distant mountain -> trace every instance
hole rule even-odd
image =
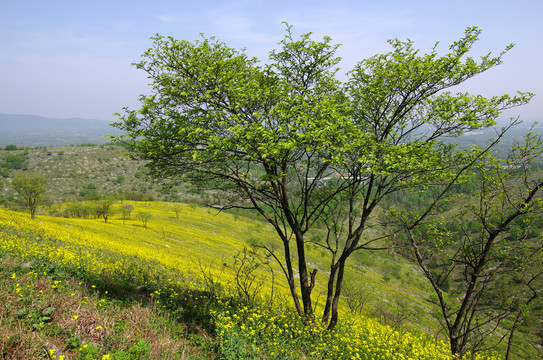
[[[62,119],[32,115],[0,114],[0,149],[9,144],[14,144],[19,146],[38,147],[44,146],[48,147],[74,145],[85,143],[102,144],[107,142],[106,135],[119,135],[121,131],[108,125],[107,121],[92,119],[74,118]],[[491,128],[468,133],[460,137],[448,140],[467,146],[476,145],[484,146],[488,143],[488,139],[496,136],[496,129]],[[529,130],[531,123],[518,125],[509,131],[500,145],[498,154],[505,154],[513,143],[514,139],[519,139]],[[543,126],[539,124],[532,130],[543,137]]]
[[[30,147],[51,146],[63,146],[75,144],[88,143],[101,144],[107,142],[106,135],[117,135],[121,132],[115,128],[109,127],[107,122],[101,120],[76,118],[63,119],[43,117],[34,115],[18,114],[0,114],[0,147],[4,147],[9,144],[21,145]]]

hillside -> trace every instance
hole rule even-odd
[[[510,129],[505,135],[494,151],[495,156],[502,158],[507,156],[509,149],[513,146],[515,141],[521,140],[530,130],[539,136],[543,136],[543,125],[540,123],[532,124],[534,123],[522,123]],[[451,139],[449,140],[465,147],[469,147],[473,145],[477,145],[482,147],[488,144],[489,139],[495,139],[497,132],[504,125],[502,124],[494,127],[467,133],[457,138]],[[541,165],[543,165],[543,158],[536,162]]]
[[[234,274],[243,267],[248,270],[252,261],[263,256],[243,251],[261,240],[280,249],[272,229],[266,224],[254,219],[250,213],[219,212],[211,206],[221,202],[220,194],[205,192],[190,192],[180,184],[168,189],[147,177],[143,162],[127,159],[121,146],[107,144],[30,149],[0,150],[0,200],[7,206],[17,210],[18,201],[9,184],[16,171],[36,171],[47,178],[48,199],[38,213],[39,223],[28,222],[27,215],[5,211],[0,212],[0,220],[17,219],[0,227],[5,240],[3,254],[5,263],[23,261],[15,269],[24,272],[22,265],[39,258],[39,263],[62,263],[67,274],[78,273],[80,264],[88,266],[83,275],[90,278],[88,286],[96,285],[96,278],[103,282],[101,295],[105,291],[113,292],[112,284],[147,300],[152,292],[165,288],[164,280],[176,278],[176,292],[189,291],[219,292],[223,296],[241,292],[242,299],[260,296],[271,298],[272,293],[283,309],[292,309],[283,285],[283,275],[275,263],[262,263],[254,270],[255,278],[239,285]],[[392,338],[413,334],[440,335],[440,326],[436,316],[437,308],[429,285],[414,264],[392,251],[355,253],[346,275],[342,316],[349,319],[362,319],[364,331],[384,332]],[[71,204],[90,204],[98,198],[114,198],[116,211],[108,223],[94,218],[64,219]],[[328,270],[328,265],[319,247],[309,247],[310,262],[318,271],[315,294],[324,294],[324,284],[319,281]],[[225,344],[214,332],[223,325],[216,323],[212,326],[199,318],[196,327],[213,329],[207,336],[223,346],[235,347],[234,343]],[[125,219],[120,211],[121,202],[136,205],[131,217]],[[18,244],[27,244],[15,251],[8,241],[15,233]],[[259,358],[275,358],[270,355],[277,348],[267,343],[267,355]],[[128,289],[112,280],[119,277],[130,283]],[[294,353],[312,358],[306,351],[297,347]],[[149,213],[148,223],[144,223],[138,214]],[[232,309],[222,309],[222,314],[231,314]],[[486,134],[479,134],[479,141],[485,141]],[[146,199],[162,200],[153,202],[135,201]],[[176,303],[171,308],[178,312],[180,305]],[[348,341],[345,346],[360,350]],[[30,254],[23,252],[30,249],[36,250]],[[209,317],[209,312],[197,316]]]
[[[314,334],[310,338],[300,337],[305,331],[294,315],[281,272],[276,263],[267,261],[264,255],[250,246],[257,240],[272,246],[277,245],[275,234],[267,224],[245,217],[187,204],[159,202],[122,202],[113,206],[116,210],[106,223],[103,219],[52,217],[47,214],[61,214],[69,204],[57,204],[49,208],[42,208],[36,221],[31,221],[28,214],[0,209],[0,256],[3,260],[4,277],[8,298],[31,297],[33,289],[52,289],[61,288],[78,299],[51,300],[40,302],[39,313],[33,314],[27,330],[15,325],[19,320],[11,314],[24,314],[34,307],[21,300],[4,316],[10,328],[0,329],[4,333],[26,339],[43,317],[43,327],[60,326],[68,338],[58,336],[41,345],[70,354],[69,339],[77,335],[79,347],[87,343],[100,353],[122,351],[110,344],[102,342],[105,337],[120,338],[125,328],[117,330],[118,313],[133,306],[148,306],[151,298],[154,309],[163,308],[168,314],[165,319],[143,320],[162,322],[177,318],[181,325],[196,331],[198,341],[185,344],[199,354],[212,348],[210,358],[247,358],[241,354],[254,354],[248,358],[298,358],[320,359],[336,353],[333,358],[356,358],[356,354],[367,354],[366,359],[416,358],[421,359],[448,359],[446,343],[440,341],[439,328],[429,287],[415,266],[396,254],[385,252],[362,252],[353,258],[348,270],[340,326],[329,338]],[[308,254],[314,267],[325,273],[327,268],[319,248],[310,248]],[[78,327],[70,329],[68,318],[85,316],[93,328]],[[130,349],[140,343],[150,345],[151,339],[140,334],[123,343]],[[132,214],[128,217],[121,215],[120,207],[129,203],[133,205]],[[92,317],[102,319],[91,321],[80,306],[92,305]],[[315,293],[324,294],[322,275],[318,275]],[[183,342],[192,339],[180,330],[179,335],[167,333]],[[59,308],[58,302],[68,302],[74,305],[65,311]],[[232,352],[231,356],[214,356],[218,345],[220,354]],[[113,310],[113,314],[100,313],[102,307]],[[316,343],[307,343],[314,335],[321,339]],[[145,223],[138,214],[150,214]],[[262,332],[254,333],[255,326],[263,326]],[[99,326],[106,329],[102,332],[93,331]],[[291,329],[277,333],[271,329]],[[146,312],[147,316],[163,316]]]
[[[355,264],[358,282],[371,284],[364,292],[365,309],[344,307],[344,321],[335,333],[322,333],[316,328],[309,332],[292,315],[279,270],[273,263],[250,271],[252,263],[261,255],[243,251],[253,237],[274,243],[273,233],[266,225],[250,219],[199,207],[173,204],[153,202],[135,203],[134,216],[124,220],[117,216],[106,223],[97,219],[69,219],[40,215],[38,221],[31,221],[26,214],[0,210],[0,254],[5,268],[12,263],[15,267],[3,272],[8,299],[22,299],[10,305],[11,313],[26,314],[31,305],[26,303],[36,287],[43,290],[39,311],[26,326],[16,327],[17,318],[5,317],[2,330],[12,338],[28,338],[35,327],[44,333],[42,343],[47,349],[74,356],[86,345],[94,350],[95,354],[121,353],[116,344],[104,339],[119,339],[124,330],[116,325],[122,311],[138,298],[144,299],[143,306],[153,297],[155,306],[167,310],[171,320],[177,318],[199,334],[199,347],[193,342],[186,346],[197,348],[196,352],[203,352],[208,347],[208,355],[214,358],[320,359],[325,358],[388,358],[448,359],[446,343],[423,334],[413,326],[407,326],[406,318],[418,326],[424,316],[431,318],[431,305],[424,297],[424,291],[417,287],[416,273],[397,257],[398,273],[382,274],[384,258],[377,255],[366,258],[366,265]],[[138,344],[149,346],[152,341],[149,334],[139,334],[125,342],[128,351]],[[64,289],[73,294],[69,303],[74,305],[63,309],[51,297]],[[135,214],[145,211],[153,215],[145,227]],[[315,264],[321,263],[319,253],[314,249],[311,255]],[[209,351],[209,340],[201,340],[212,335],[215,350]],[[90,314],[80,310],[88,304],[92,298]],[[77,279],[82,279],[86,290],[77,286]],[[50,336],[51,328],[57,328],[57,337]],[[179,333],[180,341],[192,338]],[[177,351],[171,358],[185,358]],[[83,320],[88,323],[88,327],[76,325]],[[39,286],[33,283],[33,276],[41,281]],[[385,301],[395,305],[386,308],[382,306]],[[25,346],[16,342],[9,349]],[[208,294],[203,298],[191,298],[198,294]],[[238,269],[250,269],[241,276]],[[153,358],[148,351],[143,358]],[[112,305],[114,298],[123,301]],[[400,301],[393,298],[403,293]],[[173,336],[170,330],[166,336]]]
[[[51,202],[69,201],[86,197],[88,199],[117,194],[121,192],[132,193],[132,200],[143,200],[152,198],[167,201],[186,201],[209,205],[218,204],[221,200],[221,195],[210,193],[196,194],[179,185],[169,188],[147,177],[144,162],[131,160],[124,156],[125,150],[120,146],[105,143],[105,134],[112,134],[117,130],[98,120],[68,119],[51,119],[33,116],[0,114],[0,126],[3,130],[0,134],[0,173],[5,179],[0,178],[0,196],[10,196],[12,192],[9,187],[9,172],[22,169],[22,167],[2,171],[2,163],[9,156],[24,156],[26,160],[23,168],[41,173],[48,179],[48,194]],[[466,147],[476,144],[483,147],[495,134],[495,130],[487,129],[464,135],[454,140]],[[497,155],[504,155],[516,139],[520,139],[529,129],[529,124],[522,124],[509,131],[496,150]],[[83,137],[67,141],[68,137],[59,137],[61,145],[45,145],[47,141],[37,142],[26,136],[32,131],[36,133],[36,139],[46,139],[50,131],[65,135],[69,132],[78,133]],[[16,144],[20,150],[14,151],[2,150],[9,144]],[[537,125],[533,130],[538,134],[543,134],[543,126]],[[535,162],[543,166],[543,158]],[[52,144],[59,143],[56,139]],[[95,130],[97,135],[92,135]]]
[[[143,162],[129,160],[124,154],[124,149],[119,146],[102,144],[98,145],[69,146],[61,147],[17,150],[13,151],[0,150],[0,172],[4,164],[3,176],[0,180],[0,198],[12,198],[14,193],[10,186],[11,179],[17,171],[25,170],[37,172],[46,177],[48,186],[47,196],[50,203],[83,199],[95,199],[106,196],[118,196],[122,193],[132,200],[159,199],[166,200],[177,200],[181,194],[178,187],[166,190],[158,183],[147,178]],[[7,165],[7,158],[20,158],[20,163]]]
[[[220,202],[220,194],[206,193],[190,193],[180,185],[164,190],[162,185],[147,178],[143,162],[132,161],[122,154],[123,148],[111,145],[99,146],[74,146],[44,149],[36,149],[12,151],[0,151],[0,160],[10,154],[27,152],[26,164],[29,171],[35,171],[47,177],[47,205],[38,212],[43,215],[50,214],[62,215],[66,202],[89,200],[112,196],[118,199],[137,200],[150,197],[157,200],[174,201],[195,204],[190,206],[207,206],[206,214],[211,225],[217,221],[217,211],[211,207]],[[407,262],[400,256],[390,252],[360,252],[352,258],[356,262],[347,274],[347,283],[344,291],[353,298],[349,305],[359,311],[371,312],[377,317],[386,317],[389,322],[396,317],[403,322],[412,321],[418,327],[435,330],[434,305],[428,302],[430,288],[414,264]],[[247,213],[237,215],[232,212],[232,216],[250,221],[250,225],[241,227],[234,233],[227,232],[228,227],[218,225],[206,230],[222,236],[230,237],[240,240],[242,246],[259,239],[261,227],[269,228],[267,224],[246,217]],[[17,205],[14,191],[10,187],[11,176],[0,181],[4,202],[12,207]],[[328,264],[321,259],[324,252],[316,247],[311,248],[314,257],[311,261],[322,272],[328,272]],[[138,233],[130,236],[148,238],[165,237],[164,233],[158,233],[139,228]],[[172,229],[180,223],[169,218],[162,226],[162,231],[182,231]],[[409,294],[409,308],[404,301],[405,294]],[[268,229],[270,239],[275,240],[275,235]],[[389,300],[387,304],[377,301],[382,298]],[[179,238],[186,238],[185,234],[175,235]],[[201,239],[212,236],[202,234]],[[12,169],[11,175],[17,171]],[[280,276],[279,268],[276,275]]]

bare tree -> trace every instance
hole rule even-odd
[[[509,347],[523,311],[540,293],[534,286],[542,271],[534,268],[541,265],[542,242],[538,231],[539,219],[543,209],[543,179],[533,176],[537,168],[533,166],[533,160],[543,152],[541,139],[530,133],[526,137],[524,144],[516,144],[507,160],[501,161],[490,157],[478,162],[475,178],[480,187],[474,196],[455,200],[457,204],[465,204],[455,213],[456,231],[449,231],[440,214],[435,213],[436,206],[446,198],[440,193],[423,212],[390,212],[405,233],[413,255],[433,288],[437,297],[445,329],[449,338],[452,353],[462,356],[469,350],[473,353],[493,347],[507,336],[496,336],[504,319],[508,319],[514,323],[509,333]],[[495,334],[497,340],[492,344],[490,334]],[[454,290],[447,287],[454,282]]]

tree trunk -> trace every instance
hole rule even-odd
[[[344,274],[345,263],[345,259],[340,258],[339,262],[339,266],[335,288],[334,299],[333,297],[331,312],[331,317],[330,321],[328,325],[328,330],[333,330],[337,324],[338,318],[339,305],[339,301],[341,294],[341,290]]]
[[[450,346],[452,355],[457,357],[460,358],[459,354],[460,350],[460,346],[456,333],[451,330],[450,331],[450,336],[449,334],[450,342]]]
[[[294,277],[294,273],[291,260],[291,254],[289,245],[287,240],[283,239],[283,242],[285,254],[285,260],[287,271],[286,277],[294,304],[299,316],[303,318],[304,314],[304,310],[303,310],[301,305],[296,291],[296,287]]]
[[[295,236],[296,236],[296,240],[298,256],[298,260],[300,283],[300,288],[302,297],[303,311],[303,318],[304,322],[313,321],[314,317],[312,304],[311,295],[312,290],[307,267],[303,237],[304,236],[300,232],[296,231]]]
[[[322,322],[325,325],[327,325],[329,321],[330,313],[332,305],[334,289],[335,279],[336,278],[337,266],[333,262],[330,268],[330,273],[328,281],[327,291],[327,295],[326,299],[325,308],[323,313]]]

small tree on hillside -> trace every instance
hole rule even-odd
[[[173,209],[175,213],[176,218],[178,221],[179,217],[179,216],[182,210],[182,206],[179,204],[175,204],[174,206],[173,204]]]
[[[329,253],[329,268],[322,272],[327,288],[322,322],[332,329],[338,321],[339,302],[347,259],[356,251],[383,246],[374,233],[367,230],[381,201],[396,191],[458,181],[488,149],[462,149],[442,139],[458,136],[463,132],[492,126],[502,110],[527,103],[532,94],[507,95],[488,98],[461,93],[453,95],[446,90],[500,64],[505,51],[497,56],[487,55],[477,61],[466,56],[481,33],[476,27],[467,29],[464,37],[452,44],[447,54],[439,57],[435,49],[429,54],[420,54],[411,41],[389,41],[393,51],[358,62],[344,84],[335,78],[340,59],[334,55],[337,48],[327,36],[321,41],[313,41],[309,33],[295,40],[289,26],[287,32],[278,50],[272,51],[266,65],[211,38],[192,43],[159,36],[153,37],[154,43],[136,66],[147,73],[152,82],[152,95],[141,95],[141,109],[127,111],[115,125],[125,133],[119,140],[127,140],[134,157],[149,160],[147,165],[154,177],[187,180],[195,184],[222,191],[225,208],[242,208],[255,210],[275,229],[282,244],[281,252],[264,246],[278,263],[285,277],[296,310],[304,321],[309,322],[315,319],[313,293],[318,271],[311,267],[306,248],[308,242],[313,242]]]
[[[131,214],[135,207],[135,205],[131,203],[122,203],[120,206],[120,210],[123,220],[123,225],[127,219],[130,219]]]
[[[46,191],[46,178],[34,173],[19,172],[12,181],[12,188],[23,198],[31,213],[31,218],[34,219],[37,208]]]
[[[112,215],[113,211],[112,204],[113,206],[114,201],[109,199],[104,199],[106,200],[98,200],[95,204],[95,209],[94,207],[95,215],[98,217],[102,217],[106,223],[110,216]]]
[[[147,227],[147,224],[148,222],[152,217],[151,213],[142,211],[141,211],[137,213],[137,216],[142,222],[143,227]]]

